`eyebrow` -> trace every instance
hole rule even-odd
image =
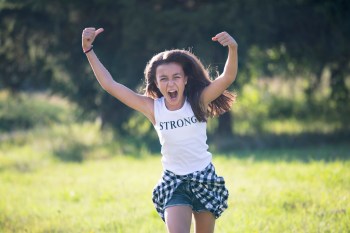
[[[182,76],[184,76],[180,73],[176,73],[171,76],[178,76],[176,75]],[[169,77],[166,75],[161,75],[158,77]]]

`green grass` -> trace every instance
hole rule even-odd
[[[19,102],[9,101],[7,94],[0,92],[0,115],[2,128],[0,136],[0,233],[25,232],[41,233],[48,232],[133,232],[165,232],[165,226],[155,210],[151,198],[152,190],[161,175],[160,155],[151,154],[147,148],[135,149],[135,145],[116,135],[110,130],[101,131],[98,123],[82,121],[76,122],[76,110],[73,105],[55,97],[49,98],[45,95],[34,95],[21,97]],[[214,154],[214,161],[218,174],[224,176],[230,193],[228,210],[216,221],[216,232],[225,233],[265,233],[299,232],[336,233],[350,232],[350,145],[329,145],[304,148],[293,148],[235,151],[228,154]],[[337,121],[330,127],[317,120],[308,124],[295,120],[271,121],[267,127],[277,133],[303,133],[306,129],[310,131],[317,129],[323,132],[332,132]],[[20,109],[33,109],[27,113]],[[260,109],[263,117],[265,109]]]
[[[139,157],[114,154],[111,145],[95,138],[108,137],[89,124],[75,125],[68,126],[57,126],[50,129],[38,129],[26,134],[8,136],[0,145],[0,232],[165,232],[165,227],[155,210],[151,201],[152,190],[161,175],[160,157],[143,152]],[[227,155],[215,155],[214,160],[218,173],[225,177],[230,193],[229,208],[216,222],[216,232],[279,232],[350,232],[350,177],[349,146],[328,146],[321,148],[272,150],[258,151],[240,151]],[[70,141],[77,141],[85,147],[82,151],[77,150],[84,160],[64,160],[56,155],[57,149]],[[74,132],[81,132],[81,137]]]

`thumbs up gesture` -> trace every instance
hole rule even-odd
[[[103,27],[96,30],[97,29],[90,27],[92,28],[85,28],[82,33],[82,45],[83,51],[87,51],[91,49],[92,48],[92,44],[96,37],[98,35],[104,31]]]
[[[236,48],[238,47],[237,43],[233,37],[226,32],[220,32],[222,33],[218,33],[216,36],[212,37],[212,41],[216,41],[220,43],[223,46],[228,46],[230,48]]]

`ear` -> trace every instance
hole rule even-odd
[[[187,76],[183,77],[185,78],[185,85],[186,85],[188,81],[188,77]]]

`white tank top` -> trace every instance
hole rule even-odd
[[[207,166],[208,166],[212,159],[212,154],[208,150],[206,130],[206,122],[198,122],[187,99],[182,108],[174,111],[171,111],[166,108],[164,97],[154,100],[154,111],[156,124],[154,126],[157,132],[161,146],[162,160],[163,168],[172,172],[178,175],[184,175],[202,170]]]

